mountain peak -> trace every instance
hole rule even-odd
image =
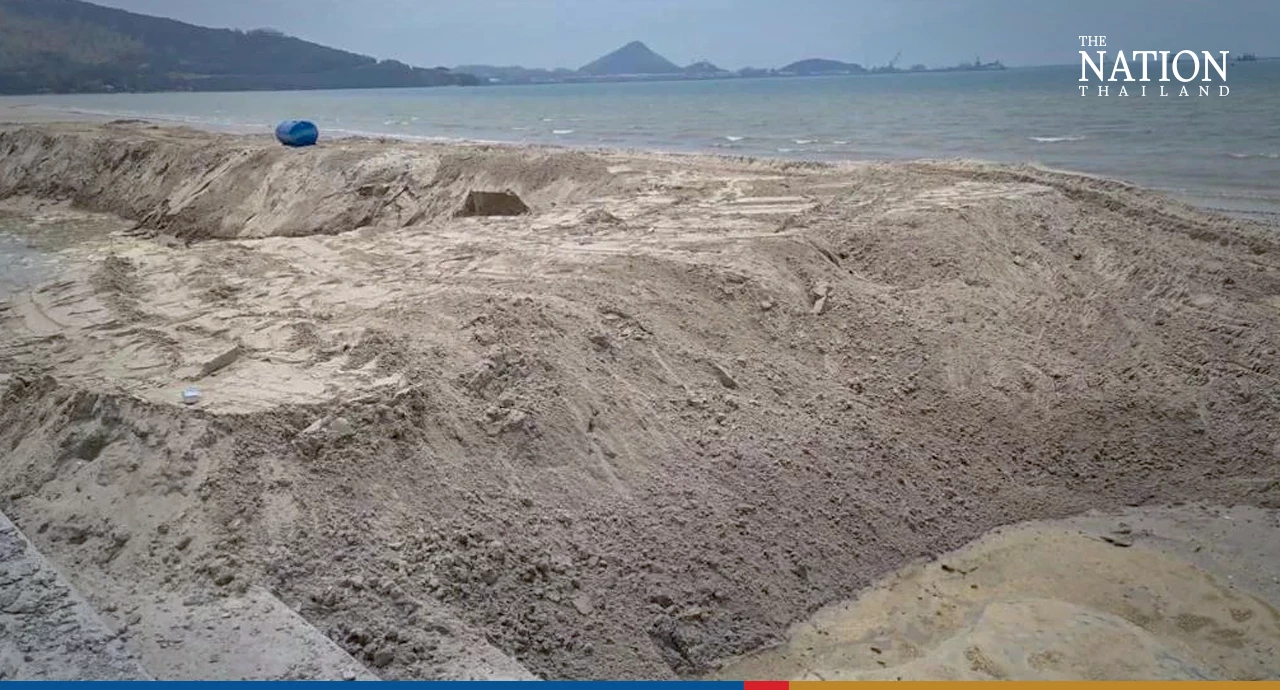
[[[681,68],[655,52],[641,41],[633,41],[612,52],[582,67],[579,71],[586,74],[597,75],[672,74],[681,72]]]

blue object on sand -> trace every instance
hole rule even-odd
[[[319,134],[317,126],[311,122],[303,120],[287,120],[278,124],[275,131],[276,136],[279,142],[287,146],[296,147],[308,146],[316,144]]]

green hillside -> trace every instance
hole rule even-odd
[[[244,31],[208,28],[99,6],[77,0],[0,0],[0,93],[190,90],[239,90],[394,87],[476,84],[476,78],[442,68],[423,69],[326,47],[268,30]]]

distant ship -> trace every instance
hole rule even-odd
[[[1235,62],[1258,62],[1258,57],[1253,53],[1243,53],[1237,58],[1236,58]]]

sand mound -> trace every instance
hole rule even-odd
[[[1044,171],[961,164],[822,166],[688,157],[340,142],[300,153],[248,139],[180,131],[57,126],[0,133],[0,194],[38,195],[124,215],[155,230],[195,238],[243,238],[183,246],[116,233],[63,248],[58,275],[0,307],[0,372],[13,373],[0,412],[2,507],[83,582],[208,590],[263,585],[384,677],[456,677],[449,640],[484,640],[543,677],[661,677],[708,672],[720,659],[779,641],[789,624],[913,559],[952,549],[1000,524],[1122,505],[1192,500],[1279,505],[1275,332],[1280,332],[1280,246],[1267,230],[1199,212],[1121,184]],[[468,190],[513,189],[535,212],[515,218],[451,218]],[[179,407],[185,385],[202,389],[200,405]],[[236,359],[211,371],[205,365],[236,347]]]
[[[184,129],[165,129],[119,121],[108,126],[111,136],[102,136],[103,128],[65,129],[55,137],[36,127],[0,130],[0,198],[21,195],[70,201],[81,208],[112,213],[138,222],[140,228],[189,240],[332,234],[363,227],[397,228],[448,217],[462,207],[470,189],[510,189],[535,206],[583,195],[609,184],[603,165],[579,153],[548,151],[531,157],[503,152],[447,153],[437,148],[383,148],[380,153],[340,143],[303,149],[283,148],[267,138],[220,137]]]

